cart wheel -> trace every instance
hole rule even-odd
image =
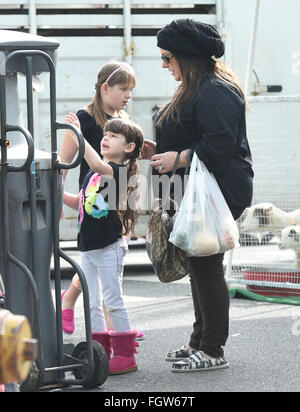
[[[92,341],[94,362],[94,371],[92,377],[82,385],[86,387],[94,388],[102,385],[106,380],[108,375],[109,367],[109,363],[107,355],[104,349],[101,344],[95,341]],[[88,360],[87,353],[87,342],[80,342],[74,349],[72,356],[77,359],[83,361],[87,364]],[[73,370],[74,376],[79,380],[83,379],[87,374],[87,367],[83,366],[82,368]]]

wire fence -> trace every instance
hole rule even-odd
[[[249,290],[263,295],[276,296],[300,296],[300,149],[300,96],[286,97],[257,97],[249,98],[250,110],[248,114],[248,136],[252,152],[255,177],[254,182],[254,196],[252,206],[245,211],[239,222],[241,247],[226,254],[225,258],[227,283],[241,285]]]

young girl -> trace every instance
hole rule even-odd
[[[124,373],[136,370],[137,366],[134,356],[136,331],[132,331],[128,314],[123,300],[121,282],[123,271],[123,261],[127,248],[127,243],[125,238],[134,228],[138,212],[131,207],[136,204],[132,196],[137,195],[138,187],[137,179],[138,169],[137,159],[140,155],[143,143],[143,134],[140,128],[128,119],[114,119],[107,122],[104,129],[104,135],[100,145],[103,161],[87,141],[85,145],[85,157],[91,169],[85,177],[79,195],[75,195],[65,192],[64,197],[65,204],[79,211],[79,223],[78,246],[82,253],[82,268],[87,280],[89,290],[92,328],[92,338],[101,343],[110,358],[112,348],[114,356],[110,360],[110,374]],[[109,312],[114,330],[108,332],[102,305],[102,298]],[[78,117],[71,113],[66,118],[67,122],[79,127],[80,123]],[[124,177],[129,184],[119,192],[119,181],[124,182]],[[72,136],[73,140],[76,144],[76,137]]]
[[[83,109],[77,112],[81,130],[84,137],[97,153],[100,154],[100,143],[103,137],[103,129],[107,120],[117,117],[128,118],[127,114],[124,110],[131,97],[131,91],[136,85],[136,79],[135,74],[132,68],[129,64],[122,62],[111,62],[102,67],[99,72],[95,86],[96,91],[92,102]],[[62,296],[63,322],[63,330],[67,333],[72,334],[75,328],[74,317],[74,307],[77,299],[81,292],[78,278],[74,277],[68,290],[63,292]],[[69,129],[65,134],[60,153],[60,157],[62,161],[67,163],[72,161],[77,149],[72,137],[72,133]],[[84,159],[80,166],[79,187],[80,188],[89,169],[87,162]],[[143,338],[143,332],[138,332],[137,338]],[[64,178],[65,180],[67,171],[64,171]]]

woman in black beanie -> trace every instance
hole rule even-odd
[[[157,33],[157,42],[163,62],[162,68],[167,68],[174,77],[180,83],[171,101],[160,110],[156,123],[156,144],[146,140],[144,148],[144,158],[152,158],[153,174],[169,173],[173,168],[177,152],[181,152],[180,166],[176,173],[183,177],[188,149],[193,148],[199,158],[214,175],[235,219],[239,217],[246,207],[250,206],[252,198],[252,183],[253,175],[251,154],[246,134],[245,113],[245,98],[242,90],[233,74],[224,63],[216,60],[224,55],[224,43],[213,26],[188,19],[180,19],[172,22]],[[191,257],[191,285],[195,316],[190,342],[178,349],[167,353],[166,360],[173,361],[172,371],[179,372],[199,371],[228,367],[223,348],[227,340],[229,325],[229,294],[223,271],[223,253],[206,257]]]

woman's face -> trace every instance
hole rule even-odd
[[[182,81],[182,73],[178,63],[176,59],[172,54],[170,51],[163,49],[160,48],[160,52],[161,56],[167,57],[165,58],[167,59],[162,61],[162,66],[163,68],[167,68],[171,73],[176,81]]]

